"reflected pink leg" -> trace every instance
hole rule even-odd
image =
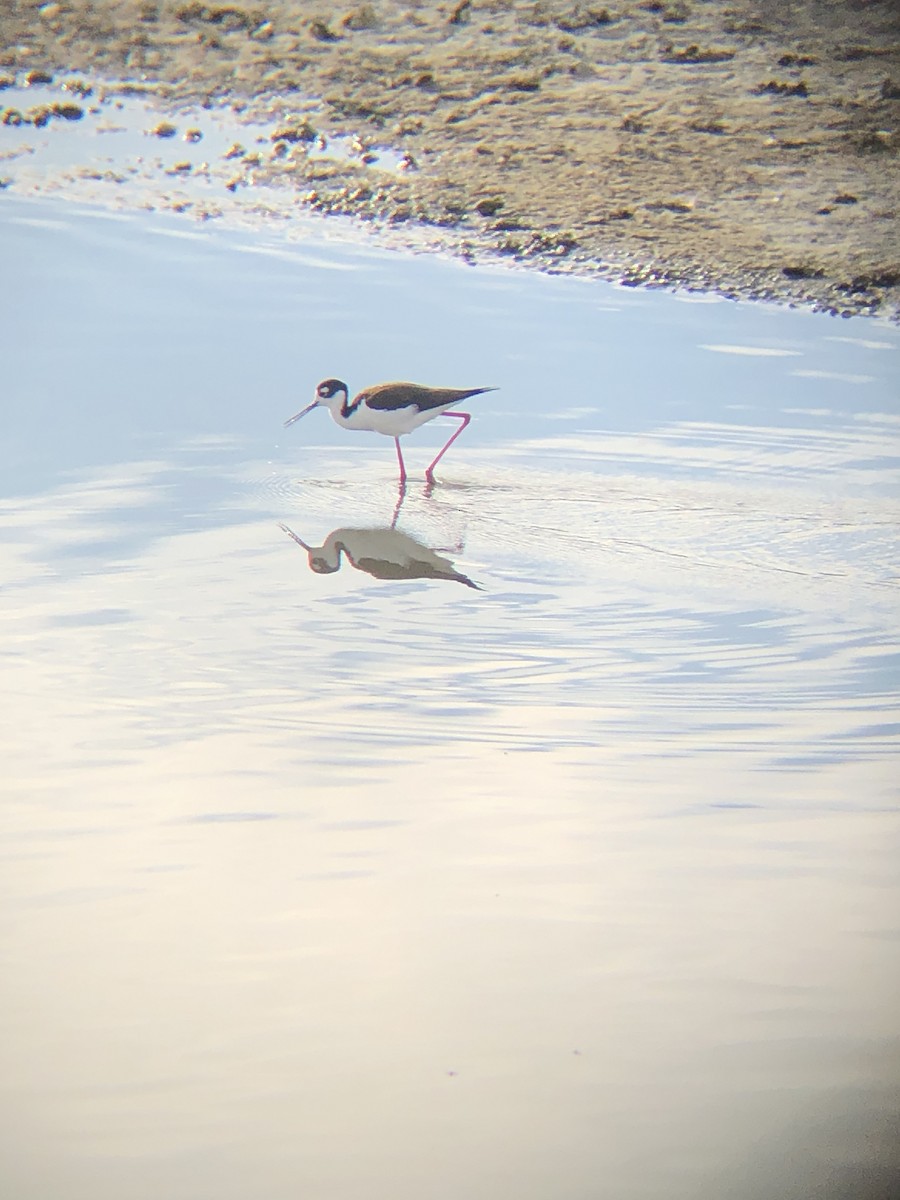
[[[433,471],[436,465],[446,452],[450,446],[463,431],[471,419],[471,415],[463,412],[447,411],[441,415],[458,418],[462,422],[459,428],[455,431],[427,469],[425,473],[425,479],[430,483],[434,483]]]
[[[399,481],[401,485],[406,482],[407,476],[404,462],[400,446],[399,438],[395,437],[395,442],[400,472]]]
[[[406,493],[406,483],[401,479],[398,488],[398,495],[391,523],[390,528],[394,529],[398,520]]]

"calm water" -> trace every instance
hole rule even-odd
[[[459,266],[328,243],[319,224],[288,234],[240,232],[7,199],[0,206],[2,409],[0,500],[3,743],[0,1123],[5,1193],[20,1200],[296,1200],[595,1200],[734,1200],[889,1197],[900,1178],[898,1054],[898,599],[899,331],[884,325]],[[329,374],[356,388],[388,378],[502,389],[469,404],[475,418],[426,490],[420,472],[454,425],[436,422],[407,440],[412,486],[398,497],[391,441],[338,429],[323,412],[280,428]],[[282,525],[333,567],[324,575]]]

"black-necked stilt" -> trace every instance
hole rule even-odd
[[[480,586],[456,569],[451,561],[409,535],[392,528],[339,528],[330,533],[321,547],[309,546],[284,523],[279,527],[307,552],[310,569],[319,574],[331,574],[340,569],[342,553],[354,568],[381,580],[435,579],[459,582],[472,589],[481,590]]]
[[[393,382],[376,385],[359,393],[350,402],[348,387],[344,382],[331,378],[318,385],[314,402],[284,422],[287,428],[317,406],[327,407],[336,423],[347,429],[374,431],[394,438],[400,471],[400,484],[405,483],[407,477],[399,439],[433,418],[442,415],[458,418],[462,423],[442,448],[425,472],[426,481],[434,483],[433,469],[471,419],[470,414],[451,410],[453,405],[470,397],[497,389],[489,387],[466,389],[434,388],[403,382]]]

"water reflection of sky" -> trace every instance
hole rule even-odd
[[[246,1196],[248,1178],[268,1196],[583,1196],[601,1178],[624,1197],[804,1196],[838,1172],[883,1172],[890,1156],[896,980],[884,949],[896,935],[897,554],[898,332],[890,326],[411,259],[341,246],[8,202],[0,213],[5,397],[0,459],[5,866],[2,1105],[17,1196]],[[485,590],[437,579],[381,580],[348,565],[321,576],[279,523],[316,548],[341,529],[385,530],[398,504],[390,440],[344,433],[318,412],[287,432],[280,423],[332,373],[356,387],[392,377],[503,389],[471,402],[475,420],[442,464],[444,482],[430,493],[414,477],[396,526]],[[413,436],[406,457],[415,477],[442,436],[436,423]]]
[[[282,105],[260,106],[253,121],[225,104],[163,112],[152,85],[121,83],[97,84],[82,96],[83,80],[58,76],[52,83],[26,85],[21,76],[17,85],[0,88],[0,110],[6,118],[0,124],[0,184],[15,191],[72,192],[83,188],[108,201],[118,187],[132,194],[145,188],[145,204],[151,195],[167,194],[172,202],[216,214],[227,185],[252,186],[254,165],[271,162],[274,146],[281,141],[281,154],[370,165],[373,180],[383,171],[397,172],[402,159],[396,151],[346,136],[278,140],[276,131],[318,124],[317,104],[294,97],[290,119],[285,120]],[[75,110],[68,120],[53,112],[62,105]],[[44,124],[34,125],[34,116],[44,109]]]

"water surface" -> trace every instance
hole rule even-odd
[[[326,243],[317,224],[254,234],[7,199],[0,210],[4,400],[0,466],[3,721],[2,1146],[10,1195],[70,1199],[515,1197],[525,1200],[886,1196],[897,1177],[897,1067],[898,331],[886,325],[445,263]],[[399,496],[390,440],[342,431],[322,412],[280,428],[331,374],[357,388],[389,378],[502,389],[469,402],[474,419],[427,489],[420,474],[452,427],[427,426],[407,442],[412,484]]]

